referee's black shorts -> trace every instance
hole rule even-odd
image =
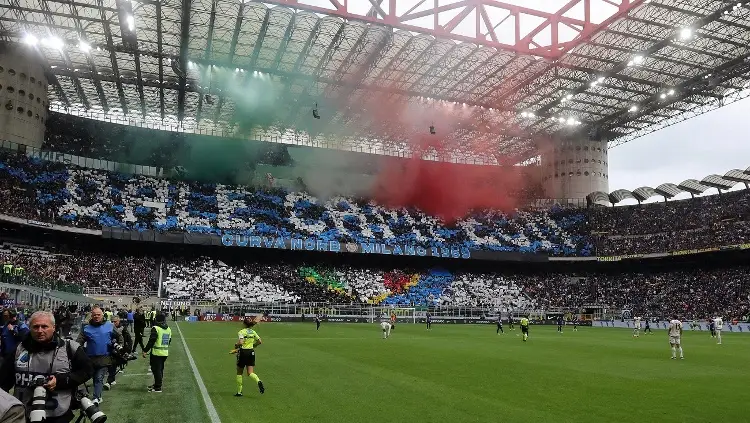
[[[240,349],[237,355],[237,367],[255,366],[255,354],[254,349]]]
[[[528,333],[528,326],[521,326],[522,333]]]

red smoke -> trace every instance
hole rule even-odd
[[[466,165],[422,160],[418,158],[408,159],[389,157],[381,160],[379,174],[369,196],[380,203],[392,207],[416,207],[429,214],[443,218],[447,222],[452,222],[465,216],[470,210],[488,208],[509,211],[521,203],[514,193],[519,192],[525,183],[521,168],[510,166],[494,166]],[[440,134],[448,134],[459,128],[466,129],[467,122],[477,118],[476,126],[489,128],[489,124],[481,119],[475,108],[448,102],[429,101],[407,103],[396,101],[388,92],[370,93],[363,99],[364,119],[368,120],[370,131],[382,134],[384,139],[399,139],[402,128],[424,127],[424,133],[409,140],[409,148],[416,157],[421,157],[424,151],[450,160]],[[483,146],[475,146],[477,156],[490,153],[480,151]],[[438,134],[429,134],[430,125],[434,126]],[[385,146],[398,149],[399,144]]]
[[[472,209],[482,209],[489,208],[508,211],[516,207],[520,203],[514,192],[520,191],[524,183],[521,168],[510,166],[491,166],[467,165],[421,160],[417,158],[407,159],[392,158],[383,161],[372,195],[379,203],[394,207],[417,207],[428,214],[441,217],[448,223],[463,217]],[[434,135],[425,138],[435,139]]]

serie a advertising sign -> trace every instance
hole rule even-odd
[[[353,253],[410,256],[467,259],[471,259],[471,251],[466,248],[460,248],[456,246],[444,247],[434,247],[426,248],[421,246],[405,245],[390,245],[374,243],[348,243],[342,244],[337,241],[326,241],[314,238],[302,238],[266,237],[228,234],[222,236],[222,245],[229,247],[272,248],[290,250],[333,252],[346,252]]]

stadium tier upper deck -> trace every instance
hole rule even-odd
[[[388,245],[451,246],[474,250],[541,252],[553,255],[592,255],[592,245],[588,240],[585,210],[562,210],[518,211],[512,215],[496,211],[477,212],[451,225],[414,209],[389,209],[369,201],[337,197],[323,201],[302,192],[185,182],[73,167],[18,155],[5,154],[0,160],[0,177],[3,188],[14,195],[5,195],[0,202],[0,211],[10,215],[43,220],[47,218],[61,224],[90,228],[111,227],[139,230],[180,231],[221,234],[229,233],[279,237],[315,237],[319,240],[362,243],[380,243]]]
[[[87,228],[115,227],[136,230],[179,231],[215,234],[237,234],[274,237],[313,237],[325,241],[421,246],[426,248],[445,246],[473,250],[510,251],[566,256],[579,256],[657,253],[740,244],[750,239],[750,197],[746,190],[690,200],[615,208],[517,210],[513,214],[494,211],[477,211],[451,225],[414,209],[389,209],[366,200],[338,197],[322,200],[301,192],[188,182],[80,168],[4,152],[0,157],[0,212],[13,216]]]

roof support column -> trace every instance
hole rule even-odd
[[[608,192],[608,165],[607,142],[602,139],[598,140],[580,139],[556,140],[550,143],[542,154],[542,181],[546,197],[563,200],[571,199],[576,200],[585,199],[592,191]]]

